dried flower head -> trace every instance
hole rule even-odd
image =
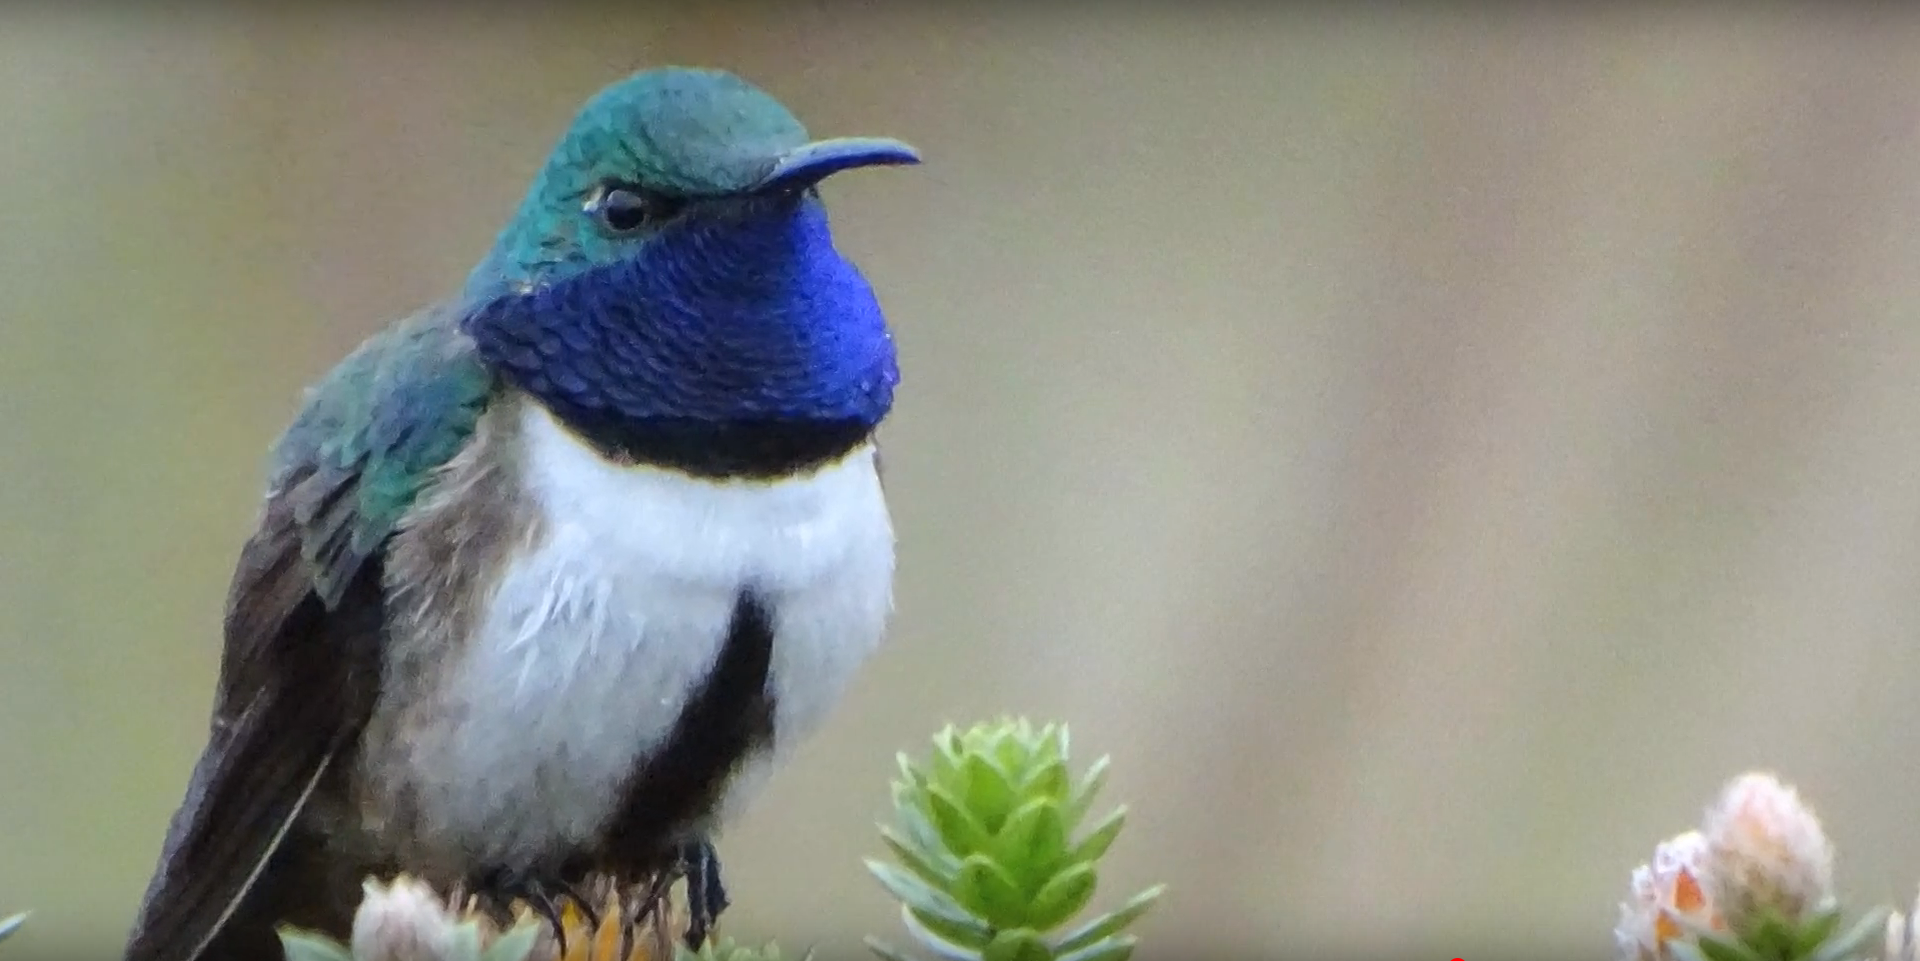
[[[355,961],[451,961],[458,923],[445,902],[427,885],[411,877],[401,876],[388,883],[370,879],[363,883],[363,896],[354,918],[349,944]]]
[[[1730,781],[1716,804],[1708,809],[1703,830],[1708,847],[1710,895],[1736,932],[1769,914],[1794,924],[1827,907],[1833,899],[1833,850],[1818,819],[1793,790],[1768,773],[1750,773]]]
[[[1670,961],[1674,956],[1668,947],[1675,941],[1693,943],[1695,931],[1725,931],[1726,925],[1710,896],[1706,879],[1708,848],[1707,840],[1699,831],[1689,831],[1657,845],[1652,861],[1637,868],[1632,875],[1630,900],[1620,905],[1620,916],[1614,932],[1619,961]]]

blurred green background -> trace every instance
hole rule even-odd
[[[925,150],[926,167],[829,184],[841,241],[862,263],[895,317],[907,381],[887,437],[890,492],[902,541],[897,630],[848,703],[722,845],[737,898],[733,930],[836,951],[898,922],[863,870],[896,748],[917,749],[936,726],[1010,709],[1072,722],[1081,755],[1117,754],[1113,793],[1136,810],[1113,860],[1115,896],[1164,879],[1174,890],[1143,932],[1158,954],[1282,948],[1297,957],[1603,952],[1628,872],[1741,768],[1773,766],[1809,793],[1841,848],[1841,885],[1860,899],[1904,900],[1920,877],[1920,767],[1912,764],[1920,648],[1920,17],[1894,7],[1549,13],[1178,5],[1016,7],[819,3],[550,8],[336,5],[276,15],[241,8],[17,5],[0,18],[0,865],[0,908],[38,908],[19,955],[117,948],[204,732],[224,584],[257,505],[264,451],[307,383],[375,327],[458,284],[581,99],[630,69],[670,61],[730,66],[782,96],[817,132],[897,134]]]

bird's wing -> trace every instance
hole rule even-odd
[[[194,961],[227,923],[268,865],[344,744],[364,725],[379,689],[382,548],[423,485],[467,440],[492,393],[493,381],[446,307],[411,317],[374,337],[338,365],[307,397],[302,411],[275,448],[273,469],[259,528],[243,549],[230,588],[224,625],[224,646],[209,739],[169,830],[125,955],[127,961]]]

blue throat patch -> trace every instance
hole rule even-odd
[[[834,249],[824,208],[810,196],[798,203],[752,200],[740,212],[676,225],[639,246],[631,256],[483,302],[464,323],[489,365],[610,456],[711,475],[780,475],[837,458],[863,441],[888,413],[898,378],[895,351],[878,302],[861,273]]]

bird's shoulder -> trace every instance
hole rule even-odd
[[[482,414],[501,392],[497,379],[459,323],[459,308],[452,301],[425,308],[372,335],[309,389],[298,414],[273,447],[267,498],[291,500],[298,540],[322,598],[331,602],[361,561],[379,549],[434,473],[468,443]]]

